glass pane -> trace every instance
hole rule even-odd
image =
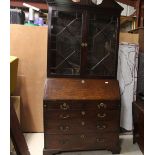
[[[80,54],[81,46],[81,41],[82,37],[81,33],[82,21],[82,15],[81,13],[73,12],[69,12],[53,11],[52,18],[51,45],[51,49],[52,57],[54,57],[53,62],[51,69],[51,74],[64,75],[79,75],[80,73],[80,59],[81,52]]]
[[[88,40],[88,73],[91,75],[113,76],[115,76],[115,72],[116,66],[115,68],[116,58],[116,53],[117,27],[117,19],[113,17],[101,17],[104,15],[92,15],[94,14],[90,15],[89,24],[89,30],[88,35],[89,33]]]

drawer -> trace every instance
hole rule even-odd
[[[76,118],[78,119],[70,119],[66,121],[60,121],[56,120],[54,121],[48,120],[44,120],[44,129],[45,133],[60,134],[73,134],[80,133],[84,132],[84,131],[88,133],[95,132],[118,132],[119,130],[119,120],[114,118],[110,121],[98,120],[93,119],[83,120]]]
[[[81,133],[83,134],[73,135],[58,135],[46,134],[44,135],[45,141],[44,146],[45,144],[45,149],[52,149],[50,148],[57,150],[57,149],[61,151],[61,150],[65,151],[70,150],[86,150],[91,148],[92,150],[95,149],[104,149],[111,148],[111,146],[118,145],[119,141],[119,137],[118,134],[113,133],[103,134],[96,134],[94,133],[90,134],[86,133],[88,134]]]
[[[56,110],[63,110],[61,111],[75,110],[82,109],[83,108],[83,104],[80,102],[76,103],[71,101],[44,101],[44,110],[45,108],[48,112],[48,110],[53,110],[51,109]]]
[[[44,113],[44,118],[45,120],[50,122],[59,121],[63,121],[74,120],[72,121],[79,119],[84,120],[86,121],[90,119],[91,120],[97,120],[95,121],[99,120],[108,121],[115,120],[115,121],[119,120],[120,116],[120,111],[118,110],[96,110],[92,111],[92,110],[87,111],[83,110],[73,110],[67,111],[55,110],[51,109],[49,110],[45,110]]]
[[[85,110],[98,110],[102,111],[107,110],[119,110],[120,108],[120,101],[89,101],[82,103],[84,104],[83,107]]]
[[[46,110],[57,109],[64,111],[69,110],[106,110],[104,109],[108,110],[111,110],[120,109],[120,101],[44,101],[44,107]]]

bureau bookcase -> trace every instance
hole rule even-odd
[[[82,0],[78,2],[74,2],[71,0],[47,0],[49,8],[48,17],[48,43],[47,66],[47,78],[45,86],[44,99],[43,103],[44,109],[44,155],[49,155],[67,151],[95,150],[104,149],[112,151],[114,153],[119,153],[120,149],[119,142],[120,99],[119,85],[116,79],[117,71],[118,50],[120,14],[123,8],[113,0],[103,0],[102,4],[96,5],[90,0]]]

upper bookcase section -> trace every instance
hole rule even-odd
[[[105,9],[103,10],[108,9],[108,10],[112,9],[117,10],[118,13],[122,13],[120,12],[124,9],[114,0],[103,0],[102,3],[98,4],[96,4],[93,2],[91,1],[93,0],[77,0],[77,3],[76,1],[75,3],[76,0],[46,0],[48,4],[49,5],[56,6],[60,6],[64,7],[62,6],[75,7],[81,7],[82,10],[83,8],[84,7],[90,9]]]

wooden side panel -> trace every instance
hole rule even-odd
[[[11,25],[10,30],[10,43],[11,55],[17,56],[19,59],[19,67],[18,71],[17,84],[16,95],[22,96],[21,97],[21,122],[22,128],[24,132],[41,132],[43,131],[43,127],[42,106],[43,98],[44,84],[46,76],[47,44],[47,28],[45,27],[35,27],[29,26],[15,25]]]

